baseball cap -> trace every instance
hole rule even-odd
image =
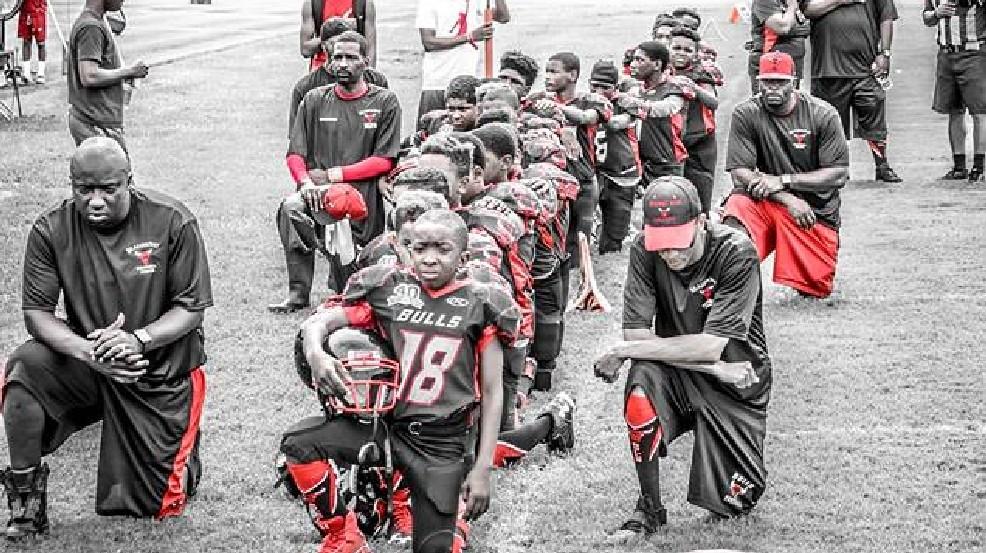
[[[654,180],[643,194],[644,240],[645,251],[655,251],[669,249],[684,249],[690,247],[693,241],[696,219],[702,212],[701,201],[693,184],[683,177],[667,176]]]
[[[368,208],[361,194],[351,185],[343,183],[336,183],[328,186],[322,197],[323,210],[313,214],[314,219],[321,225],[328,225],[346,218],[359,221],[367,217],[368,213]]]
[[[782,52],[772,52],[761,55],[759,62],[759,72],[758,79],[795,79],[794,60],[789,54]]]
[[[619,83],[620,73],[616,66],[612,61],[606,60],[600,60],[593,65],[591,72],[589,81],[593,84],[600,84],[604,85],[615,86]]]

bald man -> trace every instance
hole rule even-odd
[[[81,143],[70,162],[72,197],[42,214],[33,225],[27,241],[24,266],[22,307],[26,329],[32,338],[11,353],[3,386],[3,414],[11,465],[1,475],[11,510],[5,537],[16,540],[47,532],[46,485],[49,469],[41,458],[55,451],[70,435],[97,421],[103,421],[97,480],[96,507],[97,514],[161,518],[180,515],[201,474],[198,454],[199,425],[204,399],[204,343],[202,329],[204,310],[213,304],[205,247],[195,217],[177,200],[156,192],[135,188],[127,155],[115,140],[96,136]],[[65,320],[54,315],[60,294],[64,297]]]

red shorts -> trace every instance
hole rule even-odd
[[[756,247],[761,261],[771,254],[775,253],[773,281],[791,287],[811,296],[828,297],[833,289],[839,242],[838,231],[817,222],[809,231],[799,227],[785,207],[772,201],[756,201],[744,195],[734,194],[727,200],[724,216],[733,216],[744,225]]]
[[[34,38],[35,42],[42,44],[46,41],[46,17],[47,5],[45,0],[25,0],[19,14],[18,25],[18,37],[22,39],[27,40]]]

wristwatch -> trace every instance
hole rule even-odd
[[[148,350],[153,339],[149,333],[144,329],[143,328],[134,330],[132,334],[141,343],[142,347],[142,353],[148,351]]]
[[[785,174],[781,176],[781,182],[784,188],[786,189],[790,188],[790,187],[792,183],[792,176],[789,174]]]

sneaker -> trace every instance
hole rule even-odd
[[[667,517],[665,508],[656,508],[648,498],[640,494],[634,513],[620,527],[609,535],[606,541],[611,544],[624,544],[644,539],[657,532],[659,528],[667,523]]]
[[[535,372],[533,383],[530,389],[536,392],[545,392],[550,391],[552,384],[552,371],[539,371],[541,370]]]
[[[326,522],[327,532],[319,548],[318,553],[373,553],[358,526],[358,521],[355,513],[351,511],[344,515],[336,516]]]
[[[986,182],[986,177],[984,177],[984,172],[982,168],[973,167],[971,171],[969,171],[968,178],[970,183],[981,183]]]
[[[46,463],[41,463],[32,472],[21,474],[15,473],[9,468],[0,473],[0,477],[6,492],[10,514],[6,530],[6,539],[12,541],[16,541],[49,533],[49,523],[47,515],[46,494],[47,482],[50,470]]]
[[[388,542],[402,548],[410,548],[413,538],[413,518],[410,506],[410,489],[406,488],[394,490],[393,505],[392,532]]]
[[[552,420],[552,429],[547,440],[547,448],[550,453],[567,453],[575,446],[574,418],[576,403],[575,399],[567,393],[563,392],[555,396],[546,406],[544,415],[550,416]]]
[[[890,183],[899,183],[904,180],[888,165],[876,166],[875,180]]]
[[[965,180],[969,178],[969,172],[964,168],[953,168],[940,179],[942,180]]]

